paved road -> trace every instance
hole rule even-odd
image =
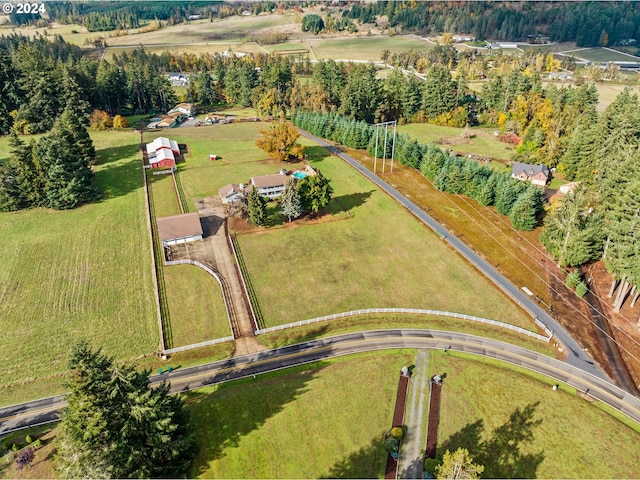
[[[555,338],[569,350],[568,354],[567,363],[602,378],[607,378],[601,370],[597,368],[590,356],[586,354],[574,339],[549,315],[518,288],[512,284],[493,267],[464,243],[426,213],[420,207],[410,200],[389,184],[373,173],[352,157],[342,152],[325,141],[303,130],[299,130],[302,134],[328,149],[333,154],[340,157],[406,208],[415,216],[439,235],[450,245],[522,308],[534,318],[537,317],[544,323],[553,330]]]
[[[640,399],[624,391],[598,376],[593,375],[579,368],[530,350],[494,340],[461,333],[432,330],[406,329],[393,329],[350,333],[242,356],[194,367],[174,370],[171,374],[150,377],[153,385],[165,380],[169,381],[173,392],[187,391],[207,386],[334,357],[369,351],[393,349],[443,349],[450,346],[452,354],[463,352],[485,356],[501,360],[544,374],[583,392],[588,389],[591,396],[612,406],[640,423]],[[57,411],[65,405],[61,396],[48,398],[0,409],[0,435],[18,429],[45,422],[55,421]]]

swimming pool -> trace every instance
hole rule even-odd
[[[300,180],[308,176],[309,174],[305,172],[299,171],[297,171],[293,173],[293,176],[299,180]]]

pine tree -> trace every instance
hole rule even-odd
[[[545,218],[543,231],[540,237],[540,241],[556,260],[561,267],[578,266],[595,259],[599,258],[602,252],[604,237],[603,220],[602,215],[591,207],[587,192],[583,189],[578,189],[559,200]]]
[[[169,387],[165,384],[152,389],[149,384],[149,372],[139,372],[131,367],[113,365],[113,359],[91,349],[86,342],[79,342],[73,350],[69,363],[70,375],[67,387],[70,392],[67,396],[68,405],[62,413],[56,460],[58,472],[65,478],[174,478],[184,476],[197,450],[193,435],[189,430],[187,413],[179,397],[169,396]]]
[[[542,209],[543,201],[542,190],[536,187],[531,185],[520,194],[510,210],[509,215],[513,227],[519,230],[531,230],[537,225],[537,218]]]
[[[297,190],[297,187],[293,180],[289,180],[286,184],[283,192],[280,198],[281,202],[281,214],[287,217],[289,222],[293,219],[300,217],[302,213],[302,207],[300,197]]]
[[[79,204],[94,200],[97,196],[97,192],[92,182],[93,172],[89,167],[86,158],[88,154],[86,150],[87,146],[74,138],[74,132],[68,130],[63,120],[59,118],[50,134],[40,140],[38,144],[42,152],[41,162],[45,165],[44,178],[46,196],[45,205],[58,210],[73,208]]]
[[[253,188],[249,193],[247,197],[247,206],[249,218],[251,222],[255,225],[263,225],[266,219],[266,208],[267,202],[258,192],[256,188]]]

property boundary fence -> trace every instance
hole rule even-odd
[[[259,326],[264,324],[261,311],[258,302],[257,297],[250,282],[247,269],[239,247],[237,244],[236,235],[229,235],[226,219],[225,220],[225,233],[229,247],[234,257],[238,276],[240,279],[243,290],[243,296],[247,305],[248,305],[254,332],[257,331]]]
[[[179,347],[168,349],[163,351],[164,354],[172,354],[184,351],[200,348],[230,341],[234,340],[234,336],[228,336],[230,337],[225,337],[211,340],[194,344]]]
[[[389,313],[412,314],[449,317],[478,322],[509,329],[548,343],[551,340],[553,332],[537,318],[535,323],[541,327],[550,336],[545,336],[519,327],[502,322],[475,316],[457,313],[434,310],[399,308],[375,308],[373,309],[365,309],[339,313],[300,321],[278,326],[261,329],[255,331],[256,335],[263,334],[326,321],[353,316],[371,314],[385,314]]]
[[[145,198],[145,206],[147,223],[149,234],[151,250],[152,270],[152,277],[154,288],[154,294],[156,303],[158,324],[160,333],[159,346],[160,350],[164,351],[166,346],[165,339],[163,307],[161,303],[161,295],[159,281],[159,276],[163,272],[159,272],[159,268],[156,249],[156,240],[157,232],[155,224],[155,220],[153,215],[152,200],[148,183],[146,170],[143,167],[142,171],[143,183],[143,187]],[[140,131],[140,147],[143,152],[142,145],[142,134]]]

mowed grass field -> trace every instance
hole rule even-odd
[[[205,478],[382,478],[384,474],[384,451],[381,446],[383,432],[389,429],[393,414],[399,369],[414,362],[415,351],[404,350],[344,357],[260,377],[226,384],[185,394],[201,448],[189,476]],[[515,423],[504,437],[520,447],[523,456],[531,461],[521,463],[522,471],[532,474],[526,478],[636,478],[640,453],[637,448],[640,434],[562,385],[558,391],[553,391],[554,380],[518,372],[503,364],[489,363],[459,354],[445,355],[441,352],[431,352],[427,372],[414,370],[414,376],[447,373],[443,388],[438,451],[463,445],[476,452],[481,439],[495,438],[494,429],[507,423],[515,409],[533,405],[533,420],[541,420],[540,424],[532,428],[533,440],[530,444],[518,444],[514,437],[524,426]],[[428,414],[428,388],[425,393],[424,415]]]
[[[492,132],[486,129],[470,128],[469,131],[472,137],[467,140],[463,139],[462,135],[466,130],[462,128],[448,127],[429,124],[412,123],[403,125],[398,128],[399,133],[404,133],[424,144],[434,143],[444,149],[450,149],[457,153],[466,154],[471,154],[502,159],[509,159],[513,154],[515,150],[506,144],[498,141],[495,137]]]
[[[54,378],[64,371],[69,350],[79,339],[84,338],[119,359],[131,359],[154,351],[158,345],[158,331],[151,277],[151,256],[144,204],[140,155],[138,151],[138,135],[132,132],[93,132],[92,136],[98,153],[95,182],[104,195],[101,201],[67,211],[39,209],[0,214],[0,229],[3,233],[3,259],[0,266],[0,327],[3,332],[0,344],[0,403],[27,400],[20,395],[22,385],[37,379]],[[45,389],[34,394],[39,396],[55,394],[62,388],[58,384],[58,390]]]
[[[488,362],[476,357],[463,357],[459,354],[445,355],[441,352],[432,352],[430,366],[431,373],[448,373],[443,385],[438,444],[438,456],[444,448],[468,447],[472,456],[478,451],[478,440],[496,439],[495,429],[508,423],[510,415],[518,408],[522,410],[528,405],[533,405],[533,420],[542,422],[532,429],[534,440],[529,444],[520,444],[521,454],[525,457],[519,463],[524,478],[637,478],[640,461],[640,426],[627,419],[636,429],[631,428],[601,409],[597,402],[593,404],[577,396],[574,389],[562,384],[556,392],[551,387],[558,382],[545,377],[524,375],[496,362]],[[516,422],[506,438],[512,438],[523,429],[522,423]],[[498,465],[491,465],[494,472]]]
[[[352,356],[314,364],[244,381],[239,381],[189,393],[185,395],[200,448],[188,477],[215,478],[383,478],[387,454],[380,443],[383,435],[391,426],[399,372],[403,365],[411,365],[412,355],[408,352],[379,352],[374,354]]]
[[[398,36],[387,37],[377,36],[367,37],[326,39],[324,38],[317,38],[309,39],[308,42],[311,47],[317,59],[342,59],[372,61],[381,61],[381,52],[386,49],[393,53],[405,52],[411,49],[420,50],[428,50],[434,48],[435,45],[413,36]]]
[[[640,61],[640,57],[636,57],[629,55],[607,48],[599,47],[595,48],[578,49],[569,51],[561,52],[566,55],[572,55],[578,58],[582,58],[594,62],[612,62],[616,61],[627,62],[636,62]]]
[[[525,315],[479,274],[465,263],[438,238],[393,201],[342,161],[305,139],[311,164],[332,181],[334,197],[321,223],[299,222],[285,228],[260,229],[258,233],[237,236],[267,327],[358,308],[397,307],[440,309],[483,316],[528,328],[532,325]],[[236,124],[173,130],[165,133],[176,141],[188,144],[189,152],[180,174],[186,194],[192,198],[215,195],[220,187],[228,183],[247,183],[251,176],[275,173],[281,168],[295,169],[298,164],[282,164],[265,159],[265,154],[255,146],[254,141],[264,124],[249,122]],[[209,153],[221,155],[221,160],[210,162]],[[277,204],[273,203],[270,211],[277,211]]]
[[[219,283],[205,271],[193,265],[164,266],[164,277],[167,287],[167,300],[169,306],[173,347],[183,346],[232,335],[228,320],[221,289]]]

